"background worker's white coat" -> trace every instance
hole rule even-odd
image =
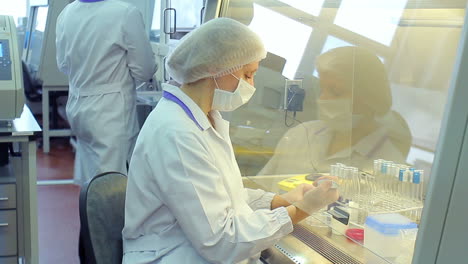
[[[164,85],[164,89],[179,98],[191,111],[202,128],[201,130],[179,105],[167,99],[163,98],[148,117],[139,135],[130,165],[126,197],[125,216],[125,226],[123,230],[124,264],[155,263],[237,263],[257,254],[262,250],[274,245],[279,239],[292,231],[292,222],[285,207],[270,210],[273,193],[244,188],[229,136],[229,123],[222,118],[218,111],[211,111],[216,129],[212,127],[208,119],[201,109],[183,92],[177,87]]]
[[[136,99],[135,80],[142,81],[147,81],[151,79],[156,70],[154,55],[144,28],[143,18],[137,8],[127,3],[113,0],[88,3],[76,1],[66,6],[58,18],[56,31],[57,61],[60,70],[69,76],[69,95],[66,110],[72,131],[77,138],[77,146],[75,166],[75,181],[82,183],[99,173],[109,171],[117,171],[126,174],[126,163],[130,157],[138,131],[138,123],[136,113]]]

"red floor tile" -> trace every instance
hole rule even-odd
[[[38,186],[38,215],[39,237],[39,264],[72,264],[79,263],[78,254],[79,213],[78,207],[79,201],[79,187],[75,185],[51,185],[47,186]],[[73,168],[74,154],[71,147],[66,139],[54,139],[51,143],[51,150],[49,154],[44,154],[40,148],[37,150],[37,176],[38,180],[46,180],[73,179]]]
[[[79,263],[78,256],[79,213],[78,208],[79,187],[74,185],[57,185],[53,186],[38,186],[38,198],[39,208],[38,212],[39,238],[39,263],[44,264],[66,263],[68,264]]]
[[[38,180],[48,180],[69,179],[73,179],[73,173],[74,153],[72,148],[67,139],[58,138],[60,139],[53,139],[51,142],[51,148],[49,153],[45,155],[42,151],[42,148],[39,148],[37,152],[37,176]]]

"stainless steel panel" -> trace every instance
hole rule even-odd
[[[12,209],[16,208],[16,188],[15,184],[1,184],[0,187],[0,209]]]
[[[298,264],[331,264],[331,262],[315,251],[307,245],[298,240],[297,238],[292,235],[289,235],[282,239],[275,245],[274,249],[280,253],[289,260],[284,262],[280,257],[276,257],[273,261],[268,261],[268,263],[275,264],[291,263]]]
[[[0,257],[0,264],[18,264],[18,260],[17,257]]]
[[[17,227],[16,210],[5,210],[0,212],[0,256],[13,256],[17,254]]]

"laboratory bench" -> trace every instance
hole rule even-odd
[[[341,231],[335,228],[330,221],[331,217],[325,210],[313,214],[298,224],[294,225],[294,231],[283,238],[273,246],[262,252],[261,256],[264,263],[275,264],[306,264],[310,263],[319,264],[358,264],[367,263],[378,264],[393,263],[388,260],[374,253],[363,245],[363,240],[356,240],[346,235]],[[260,189],[280,194],[285,192],[280,186],[279,182],[296,177],[296,175],[263,175],[259,176],[242,177],[245,188]],[[356,226],[350,222],[349,228],[362,228],[362,226]],[[402,263],[411,263],[410,259]],[[412,255],[412,249],[410,249]]]
[[[21,117],[9,122],[3,122],[0,128],[0,143],[7,143],[12,144],[12,148],[15,154],[9,156],[9,163],[0,167],[0,263],[11,264],[16,263],[27,264],[31,263],[38,264],[38,232],[37,209],[36,160],[36,139],[40,134],[41,130],[28,107],[25,105]]]

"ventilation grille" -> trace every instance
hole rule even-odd
[[[337,249],[337,248],[327,241],[312,233],[305,228],[299,225],[295,225],[292,235],[324,257],[333,263],[338,264],[363,264],[359,261],[345,253]]]
[[[276,244],[275,247],[282,253],[286,256],[292,261],[293,261],[293,263],[299,264],[303,264],[303,262],[301,262],[301,261],[297,259],[286,250],[280,246]]]

